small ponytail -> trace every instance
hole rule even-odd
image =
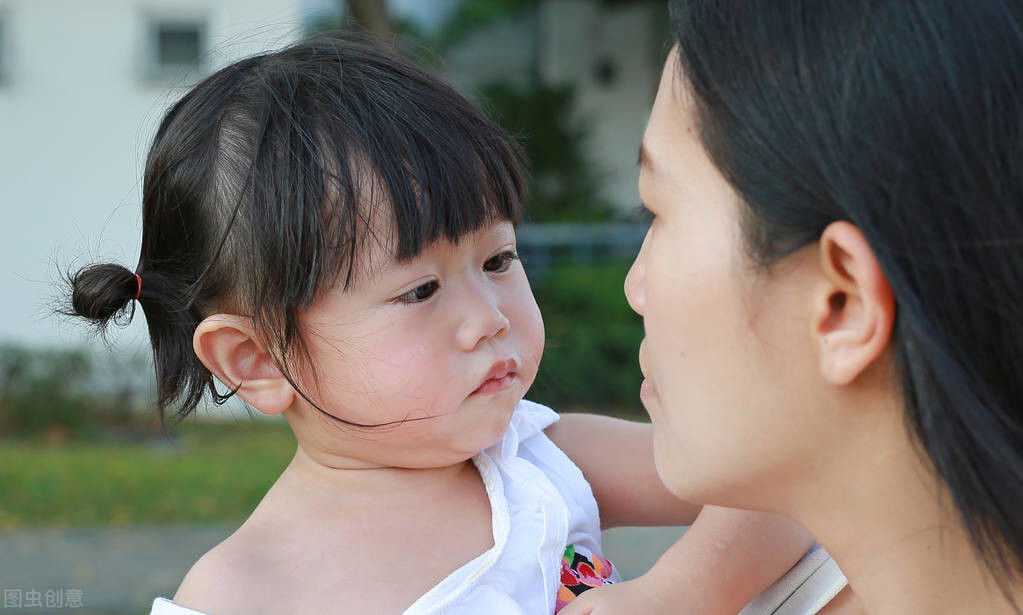
[[[141,303],[144,308],[152,345],[158,393],[158,404],[162,412],[176,400],[177,404],[176,414],[182,418],[192,412],[202,400],[204,391],[208,390],[214,403],[222,403],[232,396],[234,391],[222,395],[216,389],[213,375],[199,359],[193,348],[193,335],[203,316],[196,302],[187,294],[178,289],[171,280],[158,272],[150,271],[141,276]]]
[[[83,317],[93,322],[100,330],[104,330],[111,320],[127,312],[126,322],[130,322],[134,314],[134,305],[129,313],[128,307],[136,296],[139,286],[139,280],[134,273],[122,265],[110,264],[95,264],[83,268],[69,278],[72,291],[70,315]]]
[[[222,394],[215,389],[213,376],[193,352],[192,337],[203,316],[188,296],[177,289],[170,279],[153,270],[139,275],[119,264],[93,264],[85,267],[67,278],[71,288],[71,307],[65,314],[89,319],[102,334],[111,322],[126,326],[134,317],[136,302],[144,308],[153,352],[159,408],[163,416],[167,408],[176,402],[175,414],[181,418],[190,414],[201,401],[204,391],[209,390],[214,401],[220,404],[234,393]]]

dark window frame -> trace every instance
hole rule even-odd
[[[158,78],[175,78],[191,74],[199,74],[206,71],[209,48],[208,40],[209,28],[207,19],[200,16],[149,16],[147,20],[145,47],[147,76]],[[190,57],[182,61],[165,57],[165,53],[176,51],[165,47],[168,43],[167,37],[176,34],[195,35],[194,58]]]

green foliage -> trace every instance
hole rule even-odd
[[[90,441],[54,446],[38,441],[10,442],[0,448],[0,492],[4,497],[0,509],[0,530],[24,526],[122,526],[153,523],[181,523],[238,520],[249,515],[294,454],[296,441],[284,422],[242,422],[181,426],[181,435],[170,438],[163,436],[128,444]]]
[[[133,405],[138,403],[142,393],[127,385],[120,391],[96,390],[97,367],[85,352],[79,349],[62,350],[34,349],[12,345],[0,346],[0,436],[45,437],[57,441],[91,435],[101,426],[117,425],[123,429],[129,426],[151,432],[160,430],[155,412],[144,415],[134,411]],[[132,365],[120,365],[118,369],[144,370],[143,366],[137,363]],[[123,381],[134,382],[132,373]]]
[[[534,289],[545,323],[547,341],[537,380],[528,395],[530,399],[550,405],[558,411],[573,407],[616,414],[637,415],[642,413],[638,392],[642,376],[638,367],[637,352],[644,333],[641,319],[628,307],[621,288],[629,265],[621,263],[588,265],[561,265],[549,271]]]
[[[585,156],[588,127],[575,116],[573,87],[569,85],[549,85],[534,81],[525,86],[517,86],[504,82],[488,84],[481,89],[481,95],[492,116],[505,129],[518,137],[525,149],[532,170],[525,208],[529,220],[537,222],[585,221],[590,223],[611,219],[613,208],[601,195],[602,183],[595,164]]]
[[[82,386],[91,372],[91,365],[84,353],[76,351],[34,351],[14,346],[5,346],[0,351],[0,434],[35,435],[47,431],[57,430],[69,433],[79,431],[84,425],[87,403],[75,390]]]

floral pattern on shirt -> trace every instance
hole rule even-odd
[[[566,549],[562,559],[560,585],[556,598],[555,613],[557,613],[577,596],[587,590],[596,587],[613,583],[612,577],[614,569],[611,562],[594,553],[590,558],[577,551],[575,545],[569,545]]]

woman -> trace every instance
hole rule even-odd
[[[655,218],[625,285],[628,300],[645,321],[646,337],[638,355],[646,378],[641,394],[654,424],[658,473],[675,494],[688,500],[781,513],[808,527],[838,563],[850,584],[820,612],[915,613],[1019,613],[1023,605],[1023,61],[1023,6],[1019,1],[905,0],[693,0],[670,2],[676,44],[666,64],[643,143],[639,194]]]

